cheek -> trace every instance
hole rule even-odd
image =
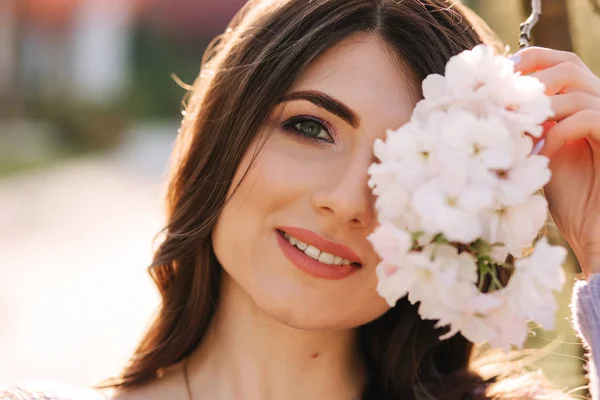
[[[289,163],[283,162],[276,152],[267,144],[254,159],[255,147],[248,150],[237,170],[228,193],[229,199],[219,217],[212,234],[212,241],[216,256],[223,267],[236,281],[249,281],[255,272],[256,266],[263,264],[263,260],[273,253],[274,234],[279,210],[284,209],[293,199],[297,190],[291,177],[295,167]]]
[[[271,231],[279,224],[297,224],[305,222],[304,218],[310,211],[310,194],[318,184],[314,179],[324,167],[323,161],[311,154],[310,150],[298,149],[298,145],[291,145],[289,141],[273,135],[256,155],[258,143],[248,150],[236,172],[228,193],[230,198],[219,218],[213,236],[221,236],[218,231],[227,231],[230,243],[234,238],[238,242],[249,243],[255,240],[257,236],[247,236],[243,233],[256,235]]]

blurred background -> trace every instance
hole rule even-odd
[[[147,324],[159,300],[145,270],[151,259],[153,238],[163,225],[162,202],[165,167],[178,127],[184,91],[172,76],[190,84],[198,73],[204,48],[246,1],[237,0],[0,0],[0,383],[36,380],[46,380],[88,385],[118,373]],[[534,33],[534,44],[576,52],[600,76],[600,0],[543,0],[544,14]],[[570,285],[580,270],[571,256],[567,267],[569,284],[560,297],[559,329],[555,332],[534,331],[528,345],[545,348],[548,355],[538,363],[553,381],[569,390],[583,384],[582,349],[571,329],[568,308]],[[517,49],[519,23],[530,13],[529,0],[473,0],[465,2],[480,14],[512,49]],[[549,233],[555,242],[562,242],[560,235],[550,225]]]

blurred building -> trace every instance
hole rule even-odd
[[[122,142],[130,126],[144,119],[179,119],[181,99],[185,94],[172,77],[173,73],[186,82],[192,81],[198,72],[204,49],[213,37],[222,32],[231,18],[247,0],[0,0],[0,177],[25,168],[39,166],[88,151],[112,148]]]
[[[218,1],[202,0],[1,0],[0,5],[0,96],[22,92],[36,96],[50,97],[68,94],[84,101],[106,103],[118,98],[127,87],[132,59],[132,39],[136,22],[142,19],[159,30],[182,37],[213,36],[220,32],[231,17],[245,1],[241,0]]]
[[[149,4],[145,7],[145,13],[144,17],[153,21],[155,25],[160,26],[171,33],[181,37],[213,37],[223,31],[226,25],[240,8],[245,4],[247,0],[149,0]]]

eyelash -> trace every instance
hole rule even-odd
[[[306,139],[315,142],[324,143],[333,143],[333,136],[331,127],[328,123],[318,118],[310,116],[302,115],[304,116],[296,116],[291,118],[284,123],[283,126],[284,129],[293,133],[301,136]],[[311,136],[293,127],[298,124],[307,121],[313,122],[320,125],[323,129],[332,139],[332,141],[312,136]]]

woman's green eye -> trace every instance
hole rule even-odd
[[[333,139],[321,122],[315,121],[311,119],[304,119],[292,124],[293,129],[302,135],[310,139],[324,140],[328,142],[333,142]]]
[[[312,121],[302,121],[304,122],[300,122],[295,125],[296,129],[297,129],[307,135],[317,137],[323,129],[321,125],[316,122]]]

